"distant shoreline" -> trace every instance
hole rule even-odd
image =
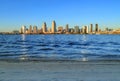
[[[114,33],[110,34],[106,33],[94,34],[81,34],[75,33],[63,34],[57,34],[59,33],[51,34],[52,33],[46,34],[16,34],[8,33],[10,34],[6,33],[2,34],[4,33],[0,33],[0,35],[119,35],[120,33]]]

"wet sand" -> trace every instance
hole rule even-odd
[[[0,62],[0,81],[120,81],[120,62],[114,61],[104,61],[100,62]]]

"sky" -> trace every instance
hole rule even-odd
[[[0,32],[9,32],[15,30],[20,30],[21,26],[24,25],[28,27],[31,25],[33,26],[37,24],[38,28],[42,28],[41,27],[44,21],[45,22],[47,23],[47,27],[51,27],[51,24],[53,20],[55,20],[57,25],[57,26],[61,26],[65,27],[66,24],[69,24],[70,27],[73,27],[77,25],[81,27],[80,28],[85,25],[94,24],[99,24],[99,26],[102,30],[103,29],[106,27],[115,29],[120,28],[120,4],[120,0],[0,0]]]

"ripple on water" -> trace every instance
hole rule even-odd
[[[46,44],[38,44],[34,46],[41,46],[39,47],[44,46],[49,46]]]
[[[119,50],[120,44],[120,36],[118,35],[108,35],[110,36],[104,35],[84,35],[85,36],[85,40],[81,40],[83,39],[83,35],[26,35],[22,38],[21,35],[11,35],[5,36],[3,34],[2,38],[4,36],[5,42],[1,37],[0,44],[0,56],[2,57],[6,57],[13,58],[17,56],[20,56],[21,54],[25,54],[29,56],[34,56],[38,57],[42,54],[45,54],[45,57],[49,56],[49,58],[52,57],[51,54],[57,54],[55,55],[60,57],[58,58],[70,57],[70,59],[77,58],[78,56],[78,59],[84,57],[91,58],[91,57],[95,58],[99,57],[104,58],[120,58],[120,48]],[[115,39],[116,38],[118,39]]]
[[[55,50],[52,48],[40,48],[40,50],[48,51],[51,50]]]
[[[120,58],[120,55],[101,55],[101,57],[106,58]]]
[[[56,47],[57,48],[62,46],[55,44],[53,45],[52,46],[52,47]]]
[[[0,44],[8,43],[6,41],[0,41]]]
[[[68,42],[68,45],[79,45],[79,43],[77,42]]]

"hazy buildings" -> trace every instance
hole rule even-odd
[[[51,33],[51,28],[48,28],[48,33]]]
[[[66,24],[66,29],[65,27],[66,32],[69,32],[69,26],[70,25]]]
[[[51,28],[53,34],[54,33],[56,32],[56,22],[54,20],[52,23],[52,30]]]
[[[36,34],[37,34],[38,31],[37,26],[34,26],[33,29],[33,33]]]
[[[74,33],[80,33],[79,26],[75,26],[74,29]]]
[[[32,34],[33,30],[32,29],[32,25],[30,25],[29,28],[28,32],[29,30],[29,34]]]
[[[45,23],[44,21],[42,28],[43,33],[46,33],[47,31],[46,21]]]
[[[15,34],[19,34],[19,31],[17,30],[13,30],[13,32],[11,33]]]

